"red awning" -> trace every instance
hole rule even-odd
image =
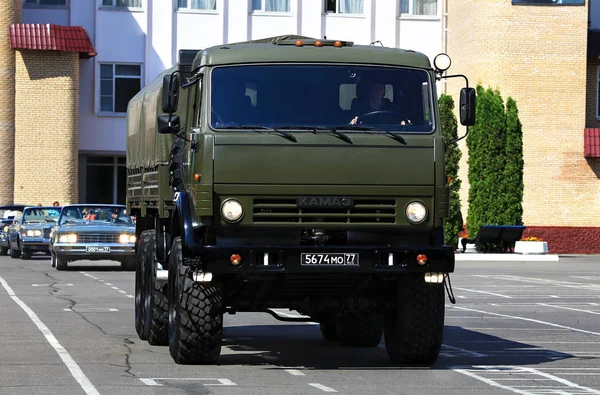
[[[79,26],[64,26],[52,24],[11,24],[9,28],[9,36],[11,48],[16,49],[46,50],[51,51],[78,52],[82,58],[89,58],[97,55],[87,33],[83,27]]]
[[[600,157],[600,128],[584,128],[584,157]]]

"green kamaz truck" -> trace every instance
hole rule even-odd
[[[283,321],[300,320],[318,322],[324,339],[346,346],[376,347],[384,334],[386,352],[394,363],[433,364],[439,356],[444,326],[445,289],[454,303],[447,278],[455,266],[453,247],[444,245],[443,225],[449,209],[449,191],[445,169],[445,145],[440,128],[436,84],[444,76],[451,59],[440,53],[432,64],[425,55],[416,51],[291,35],[193,50],[181,50],[178,63],[164,72],[129,101],[127,113],[127,208],[137,221],[137,263],[135,279],[135,327],[140,338],[154,345],[168,345],[173,360],[181,364],[216,363],[220,354],[224,313],[266,312]],[[475,123],[475,93],[467,82],[460,95],[460,119],[463,126]],[[300,313],[296,319],[275,309],[288,309]]]

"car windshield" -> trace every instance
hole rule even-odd
[[[6,220],[20,215],[22,212],[18,210],[6,209],[0,209],[0,220]]]
[[[23,222],[54,222],[57,220],[61,210],[54,207],[28,207],[23,212]]]
[[[356,125],[371,128],[414,133],[428,133],[433,130],[432,91],[430,77],[426,71],[399,67],[332,65],[257,65],[216,67],[211,74],[211,126],[215,129],[231,129],[237,126],[255,126],[264,128],[297,127],[341,128],[348,125]],[[355,126],[352,133],[365,133]]]
[[[83,224],[103,224],[110,223],[119,225],[132,226],[134,225],[132,218],[127,214],[125,206],[113,206],[92,205],[88,206],[68,206],[64,208],[59,221],[59,225],[70,223]]]

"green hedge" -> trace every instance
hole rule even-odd
[[[440,116],[442,133],[446,145],[445,168],[447,176],[450,178],[450,210],[449,215],[444,224],[444,232],[445,244],[456,246],[458,242],[458,235],[462,227],[461,205],[460,200],[459,193],[461,182],[458,176],[459,164],[462,154],[456,143],[450,144],[447,143],[457,138],[457,121],[454,112],[454,101],[450,95],[442,94],[439,99]]]
[[[523,167],[521,126],[515,101],[509,97],[506,110],[499,90],[485,89],[479,84],[477,88],[476,124],[470,128],[467,143],[469,151],[468,168],[469,186],[467,228],[470,238],[475,238],[481,225],[522,225]]]

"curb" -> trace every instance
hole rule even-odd
[[[503,254],[485,253],[455,253],[455,261],[493,261],[516,262],[538,262],[559,261],[559,255],[549,254],[523,254],[507,253]]]

